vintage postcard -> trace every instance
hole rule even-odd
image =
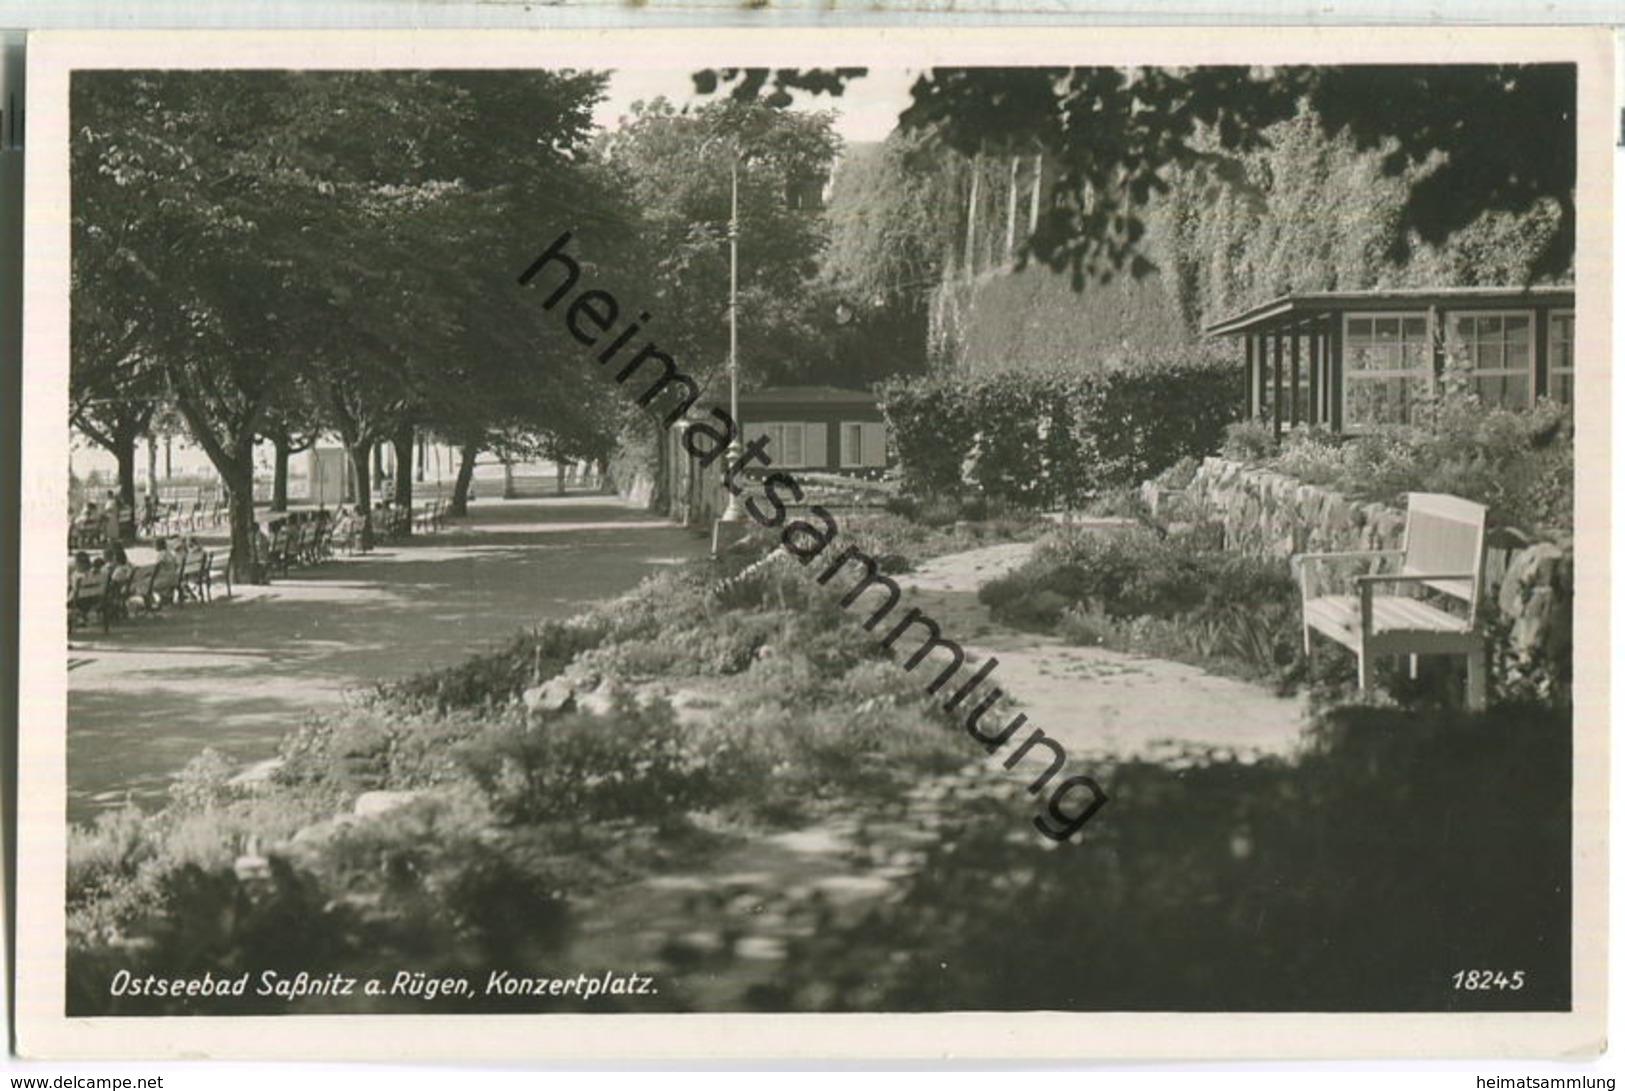
[[[28,49],[18,1045],[24,1056],[64,1058],[1206,1058],[1594,1056],[1604,1048],[1613,40],[1604,30],[987,30],[39,34]]]

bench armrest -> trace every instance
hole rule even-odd
[[[1441,580],[1464,580],[1471,581],[1477,579],[1477,573],[1465,572],[1463,573],[1416,573],[1394,574],[1372,574],[1355,576],[1354,579],[1358,584],[1367,585],[1378,582],[1421,582]]]
[[[1354,577],[1359,596],[1361,631],[1368,634],[1372,631],[1374,614],[1373,590],[1376,583],[1419,583],[1440,580],[1458,580],[1473,581],[1477,579],[1477,573],[1428,573],[1376,574]]]
[[[1291,558],[1294,562],[1332,560],[1341,560],[1382,557],[1403,556],[1404,550],[1376,550],[1374,551],[1353,551],[1311,552],[1295,554]]]
[[[1349,551],[1315,552],[1296,554],[1291,557],[1292,568],[1299,581],[1302,598],[1305,602],[1314,597],[1318,590],[1312,590],[1311,584],[1321,582],[1325,577],[1315,578],[1314,573],[1319,571],[1319,562],[1375,561],[1404,557],[1404,550],[1375,550],[1371,551]],[[1348,572],[1335,573],[1337,582],[1346,585]]]

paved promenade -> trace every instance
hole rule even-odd
[[[172,774],[207,746],[247,765],[274,756],[278,741],[307,711],[341,703],[346,690],[461,661],[470,654],[501,645],[518,631],[542,619],[573,614],[589,603],[627,591],[653,569],[706,551],[703,537],[630,508],[614,497],[581,494],[535,500],[480,500],[471,505],[470,518],[439,533],[384,546],[366,556],[336,558],[264,587],[239,587],[231,599],[135,619],[105,635],[93,629],[74,634],[69,651],[68,776],[70,821],[81,821],[129,796],[144,805],[163,801]]]

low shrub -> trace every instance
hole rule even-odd
[[[932,376],[894,381],[879,388],[881,404],[897,447],[905,491],[923,497],[956,496],[968,485],[987,498],[1040,508],[1078,505],[1100,489],[1135,485],[1183,458],[1203,455],[1217,447],[1224,428],[1242,410],[1232,362],[1220,354],[1183,347],[1151,360],[1120,361],[1098,368]]]
[[[1082,645],[1100,644],[1181,659],[1232,662],[1248,672],[1284,679],[1293,673],[1301,641],[1297,587],[1286,562],[1209,549],[1199,536],[1163,536],[1147,530],[1103,532],[1085,528],[1062,528],[1043,540],[1027,564],[983,585],[978,595],[998,620],[1020,627],[1055,633]]]
[[[492,728],[518,730],[523,723],[522,713],[510,705],[481,711],[454,709],[443,714],[411,703],[383,698],[311,718],[284,738],[279,750],[281,762],[272,778],[280,785],[325,794],[334,800],[349,799],[362,792],[377,790],[411,790],[439,785],[455,777],[458,769],[451,755],[454,745]]]
[[[1091,516],[1111,518],[1127,518],[1147,522],[1150,518],[1151,512],[1138,488],[1120,487],[1101,491],[1082,506],[1082,511]]]
[[[546,620],[531,631],[515,637],[508,646],[492,653],[476,655],[452,667],[424,672],[379,686],[378,695],[391,701],[427,705],[439,711],[461,708],[481,708],[510,701],[525,689],[555,675],[578,654],[602,643],[609,636],[609,626],[599,619]]]
[[[1041,535],[1051,524],[1018,505],[972,498],[939,498],[928,503],[907,498],[889,506],[889,511],[854,513],[843,518],[840,539],[874,557],[883,571],[895,576],[914,571],[921,563],[937,557],[1002,542],[1029,541]]]
[[[1440,397],[1425,408],[1426,426],[1390,427],[1374,434],[1338,437],[1321,428],[1291,430],[1277,445],[1267,424],[1252,422],[1230,426],[1224,448],[1225,457],[1274,470],[1308,484],[1319,485],[1351,496],[1403,506],[1407,491],[1450,493],[1487,505],[1492,523],[1534,530],[1573,527],[1573,428],[1563,407],[1544,402],[1526,411],[1483,408],[1474,395],[1458,393]]]
[[[152,864],[163,852],[162,832],[142,813],[132,806],[99,814],[91,825],[70,827],[66,857],[66,906],[71,933],[99,940],[117,934],[120,925],[152,897]]]
[[[1520,705],[1474,715],[1367,708],[1342,709],[1323,719],[1310,750],[1295,763],[1209,754],[1121,765],[1111,772],[1113,802],[1080,845],[1060,846],[1009,834],[1017,819],[1000,806],[960,807],[899,898],[854,920],[830,921],[796,947],[781,980],[752,994],[763,1010],[1434,1011],[1561,1011],[1570,1005],[1570,905],[1571,723],[1568,711]],[[1477,990],[1456,987],[1458,971],[1504,970],[1508,988]]]
[[[1271,422],[1261,418],[1252,418],[1230,424],[1225,427],[1221,452],[1224,457],[1233,461],[1248,463],[1261,463],[1274,456],[1278,449]]]
[[[506,825],[531,825],[559,821],[586,823],[610,821],[646,822],[680,818],[686,811],[714,806],[726,795],[727,770],[711,741],[679,730],[668,706],[656,704],[641,708],[626,699],[605,715],[578,711],[519,731],[495,729],[465,741],[457,750],[457,759],[471,776],[497,820]]]
[[[205,862],[173,860],[149,870],[149,898],[112,933],[97,935],[70,916],[68,1007],[69,1015],[266,1014],[430,1010],[409,995],[332,997],[257,995],[267,970],[290,980],[302,972],[320,980],[330,973],[376,974],[387,984],[405,966],[434,975],[468,973],[530,965],[556,952],[567,938],[569,918],[557,846],[546,830],[511,834],[491,829],[489,815],[475,800],[452,793],[426,798],[373,818],[333,824],[321,834],[256,858]],[[217,979],[252,975],[243,997],[113,996],[108,984],[117,972],[168,977],[208,973]]]
[[[1062,528],[1040,542],[1029,563],[983,585],[978,596],[1001,618],[1011,603],[1029,594],[1048,591],[1063,597],[1067,605],[1084,605],[1115,619],[1139,616],[1170,617],[1195,611],[1252,606],[1295,599],[1298,590],[1286,562],[1203,548],[1192,539],[1137,529],[1105,532],[1087,528]]]

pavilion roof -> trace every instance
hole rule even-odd
[[[1210,336],[1287,332],[1333,315],[1353,311],[1414,311],[1437,307],[1443,310],[1488,310],[1521,308],[1536,305],[1573,307],[1575,294],[1573,285],[1501,286],[1416,289],[1390,289],[1297,293],[1284,296],[1208,325],[1204,332]]]

